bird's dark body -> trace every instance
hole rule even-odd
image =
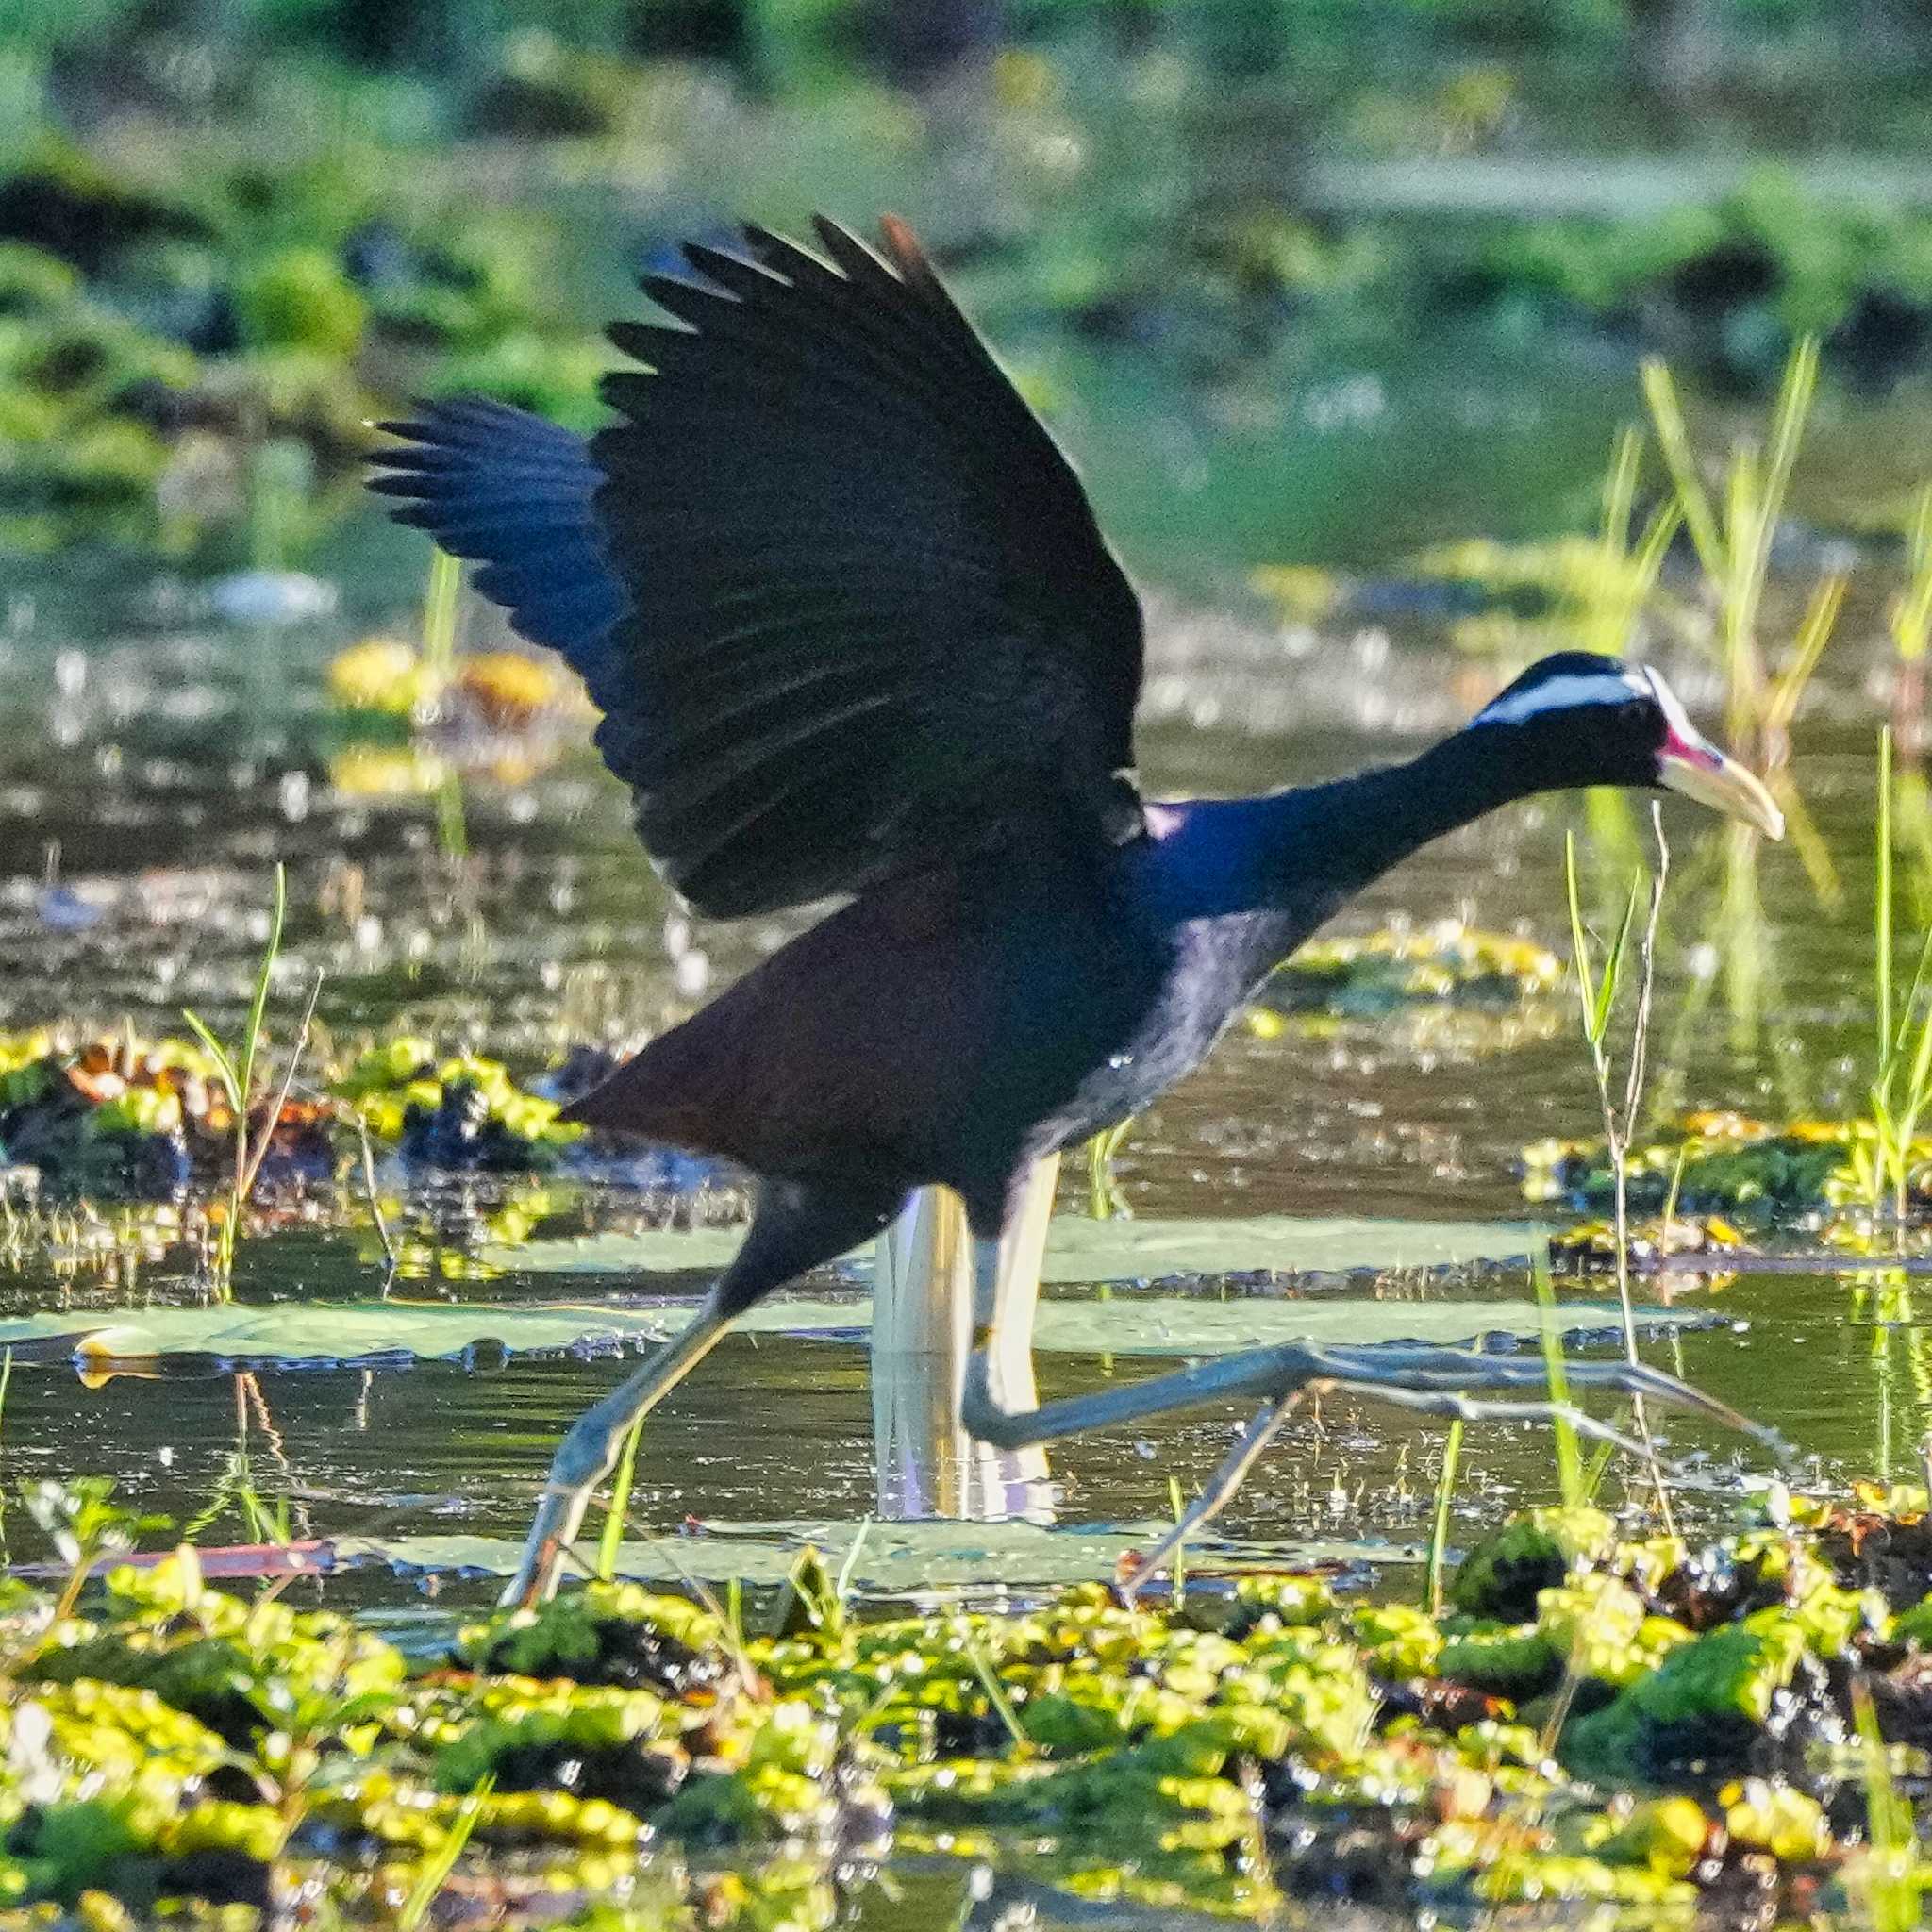
[[[1476,723],[1407,766],[1254,799],[1173,805],[1142,799],[1132,777],[1132,720],[1143,663],[1140,609],[1071,469],[957,308],[904,225],[888,221],[884,258],[822,222],[823,257],[754,228],[742,256],[689,248],[695,281],[645,278],[675,325],[618,325],[612,341],[646,366],[606,382],[618,420],[589,442],[523,412],[478,401],[431,405],[400,433],[375,485],[461,557],[524,635],[564,652],[605,713],[598,747],[635,795],[639,828],[668,879],[702,910],[725,917],[844,895],[847,901],[575,1105],[577,1118],[732,1158],[761,1178],[753,1230],[719,1292],[735,1308],[865,1237],[922,1184],[957,1189],[978,1235],[997,1234],[1035,1158],[1140,1111],[1200,1063],[1260,979],[1366,881],[1430,839],[1514,797],[1574,783],[1655,784],[1666,720],[1650,687],[1607,660],[1571,654],[1543,660]]]
[[[1132,1110],[1150,1095],[1145,1047],[1162,1033],[1162,1008],[1179,994],[1177,937],[1144,916],[1128,895],[1118,852],[1083,863],[1068,853],[1004,857],[931,869],[877,886],[792,941],[692,1018],[647,1047],[574,1110],[578,1119],[698,1145],[768,1176],[849,1191],[887,1216],[908,1189],[930,1182],[957,1187],[980,1225],[997,1228],[1008,1181],[1025,1158]]]
[[[1037,1158],[1138,1113],[1200,1064],[1263,978],[1346,896],[1339,887],[1287,891],[1258,906],[1251,868],[1291,847],[1320,791],[1260,800],[1155,805],[1146,833],[1118,846],[1075,835],[902,877],[874,888],[787,944],[691,1020],[653,1042],[572,1111],[576,1119],[685,1143],[807,1186],[844,1190],[888,1216],[910,1189],[937,1182],[958,1190],[981,1232],[997,1232],[1008,1189]]]

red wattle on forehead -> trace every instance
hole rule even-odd
[[[1707,769],[1717,769],[1724,761],[1722,754],[1707,743],[1689,741],[1674,729],[1668,729],[1661,750],[1661,757],[1672,758]]]

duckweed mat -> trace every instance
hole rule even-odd
[[[1509,1925],[1588,1905],[1590,1925],[1917,1924],[1932,1873],[1917,1848],[1932,1744],[1932,1531],[1923,1491],[1864,1491],[1828,1501],[1773,1497],[1763,1516],[1702,1551],[1665,1537],[1624,1538],[1592,1507],[1542,1508],[1513,1519],[1463,1559],[1438,1611],[1402,1601],[1341,1601],[1322,1577],[1272,1575],[1132,1607],[1091,1580],[1015,1613],[855,1614],[822,1559],[802,1555],[783,1590],[723,1606],[608,1583],[467,1627],[437,1656],[409,1657],[345,1618],[270,1593],[248,1599],[208,1587],[192,1550],[52,1597],[13,1584],[0,1607],[0,1926],[129,1924],[136,1915],[242,1929],[300,1913],[322,1924],[542,1924],[641,1932],[827,1927],[896,1868],[989,1868],[971,1889],[1267,1924],[1298,1901]]]

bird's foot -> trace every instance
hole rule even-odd
[[[1127,1604],[1168,1566],[1187,1540],[1225,1506],[1304,1393],[1333,1391],[1375,1399],[1416,1412],[1457,1421],[1530,1421],[1566,1424],[1577,1432],[1641,1458],[1649,1453],[1643,1444],[1567,1402],[1512,1392],[1548,1387],[1547,1370],[1541,1359],[1457,1349],[1376,1346],[1308,1347],[1279,1391],[1270,1396],[1204,1491],[1160,1541],[1119,1583],[1120,1593]],[[1565,1373],[1569,1386],[1602,1389],[1705,1414],[1757,1439],[1782,1465],[1790,1461],[1790,1448],[1776,1432],[1743,1416],[1686,1382],[1642,1364],[1619,1361],[1568,1362]]]
[[[1582,1433],[1627,1450],[1635,1446],[1616,1431],[1569,1405],[1548,1399],[1497,1401],[1486,1398],[1493,1392],[1548,1389],[1548,1371],[1541,1357],[1439,1347],[1374,1346],[1309,1347],[1310,1372],[1301,1386],[1333,1388],[1450,1420],[1567,1420]],[[1598,1389],[1704,1415],[1759,1441],[1782,1466],[1792,1460],[1791,1447],[1776,1430],[1755,1421],[1685,1381],[1642,1363],[1617,1359],[1566,1362],[1563,1374],[1569,1389]]]

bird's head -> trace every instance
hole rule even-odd
[[[1469,729],[1533,780],[1525,790],[1584,786],[1661,787],[1684,794],[1778,839],[1783,835],[1784,815],[1758,777],[1716,747],[1691,724],[1679,699],[1656,671],[1593,653],[1565,651],[1535,662],[1471,721]]]

